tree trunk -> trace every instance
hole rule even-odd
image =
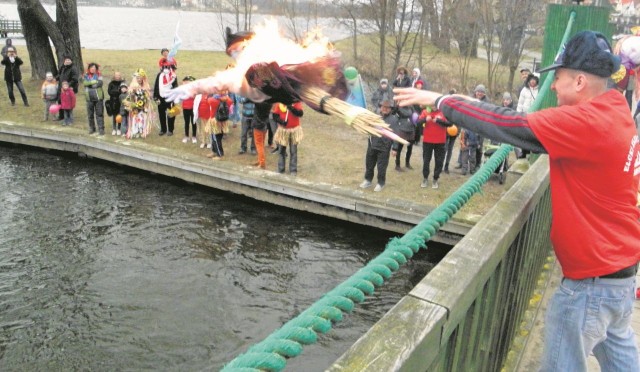
[[[56,21],[54,22],[45,10],[40,2],[36,0],[17,0],[18,11],[22,24],[30,26],[24,28],[26,42],[32,69],[32,77],[44,79],[46,72],[49,71],[57,73],[53,52],[49,43],[50,38],[56,50],[56,56],[58,60],[58,65],[62,64],[63,55],[69,54],[80,72],[83,70],[83,64],[80,41],[76,0],[56,0]]]
[[[54,42],[59,63],[60,66],[63,60],[62,57],[65,53],[70,55],[80,74],[84,69],[84,63],[82,57],[77,8],[77,0],[56,0],[56,24],[63,37],[63,44],[59,45]]]
[[[24,27],[23,31],[31,64],[32,72],[31,77],[34,79],[43,79],[47,71],[57,74],[57,68],[55,60],[49,44],[49,38],[46,31],[37,20],[34,16],[34,14],[18,4],[18,9],[19,17],[23,25],[30,25],[30,27]]]

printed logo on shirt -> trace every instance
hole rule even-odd
[[[633,163],[634,170],[633,172],[634,176],[640,174],[640,149],[637,147],[640,141],[637,134],[631,140],[630,148],[628,153],[627,160],[624,167],[624,172],[629,172]],[[635,155],[635,161],[633,160]]]

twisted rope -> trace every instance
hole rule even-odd
[[[383,252],[354,274],[325,295],[307,309],[275,331],[262,341],[252,346],[225,366],[221,371],[230,372],[282,371],[286,366],[286,359],[298,356],[303,350],[303,345],[317,343],[318,333],[324,334],[332,328],[332,323],[343,320],[343,313],[352,311],[356,303],[360,303],[386,281],[421,248],[426,248],[426,242],[475,194],[481,191],[481,187],[508,156],[513,147],[509,145],[502,145],[474,175],[417,225],[401,237],[391,239]]]

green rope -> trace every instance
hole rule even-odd
[[[298,356],[303,350],[303,345],[317,343],[318,333],[324,334],[330,330],[334,322],[341,321],[345,312],[351,312],[357,303],[363,302],[366,296],[373,294],[374,290],[385,282],[421,248],[426,248],[426,242],[475,194],[481,191],[481,187],[508,156],[513,147],[509,145],[502,145],[478,171],[464,184],[413,228],[402,237],[391,239],[383,252],[349,278],[327,293],[306,310],[274,332],[262,341],[254,345],[225,366],[221,371],[282,371],[286,366],[286,359]]]

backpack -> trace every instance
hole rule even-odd
[[[226,121],[229,119],[229,109],[228,104],[225,100],[221,100],[215,115],[215,119],[219,122]]]

